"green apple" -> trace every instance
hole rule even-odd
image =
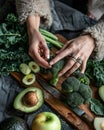
[[[32,124],[32,130],[61,130],[61,124],[60,120],[57,115],[51,112],[42,112],[38,114],[37,114],[35,118],[33,119]]]

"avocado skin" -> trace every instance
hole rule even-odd
[[[34,86],[33,87],[29,87],[23,90],[18,94],[14,100],[13,107],[18,111],[20,111],[26,113],[31,113],[37,110],[42,106],[44,101],[44,97],[43,93],[41,89]],[[25,94],[29,92],[37,92],[37,96],[39,101],[38,102],[35,106],[29,107],[22,103],[22,99]]]
[[[0,126],[0,130],[28,130],[28,127],[26,121],[19,117],[10,117],[6,119],[2,122],[1,122]]]

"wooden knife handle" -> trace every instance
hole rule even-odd
[[[90,117],[88,114],[84,113],[81,117],[83,120],[84,121],[90,126],[91,130],[93,130],[94,129],[93,124],[94,118]]]

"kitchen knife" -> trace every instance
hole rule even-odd
[[[61,100],[61,97],[65,98],[65,96],[60,92],[62,91],[60,91],[54,87],[52,86],[47,82],[46,81],[46,80],[39,76],[37,76],[37,81],[45,90],[58,99]],[[93,118],[88,115],[85,111],[78,107],[72,108],[72,107],[68,105],[69,106],[69,110],[70,108],[74,113],[80,117],[82,118],[80,119],[83,119],[88,125],[92,126],[93,120]]]

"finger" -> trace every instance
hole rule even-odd
[[[32,57],[35,61],[36,60],[37,63],[41,66],[45,68],[50,68],[50,66],[48,62],[42,57],[40,55],[38,51],[38,49],[34,49],[34,51],[32,53]]]
[[[51,67],[48,62],[41,57],[37,59],[38,58],[34,58],[34,60],[36,60],[39,65],[44,68],[50,68]]]
[[[47,45],[46,44],[45,42],[44,51],[44,55],[47,61],[50,57],[50,51]]]
[[[66,49],[70,42],[71,44],[72,40],[71,40],[66,43],[65,44],[60,50],[55,53],[57,54],[61,53],[64,49]]]
[[[69,51],[71,54],[71,49],[68,48],[66,49],[57,55],[56,54],[55,58],[52,59],[49,64],[52,65],[54,64],[65,57],[69,54]]]
[[[65,74],[69,69],[70,71],[70,69],[75,63],[75,61],[74,60],[70,58],[70,59],[63,69],[59,72],[59,76],[61,76]]]
[[[72,67],[71,69],[70,67],[70,71],[69,69],[67,73],[66,72],[66,77],[68,77],[80,67],[80,65],[77,61]]]
[[[84,73],[86,69],[87,60],[84,60],[81,66],[81,73]]]

